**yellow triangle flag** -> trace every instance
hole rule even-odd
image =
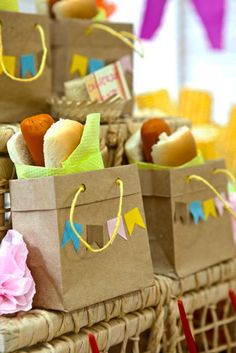
[[[12,56],[3,56],[3,61],[6,69],[10,74],[14,76],[15,74],[16,61],[16,57]],[[0,74],[4,73],[3,72],[1,65],[0,66]]]
[[[130,236],[131,234],[132,236],[133,229],[134,231],[134,226],[137,225],[145,229],[146,229],[146,227],[142,217],[140,213],[138,208],[137,207],[128,212],[127,213],[126,212],[124,216],[125,222]]]
[[[205,216],[205,220],[206,220],[211,216],[215,218],[217,217],[216,209],[214,201],[214,199],[209,199],[203,202],[203,208]]]
[[[72,59],[70,69],[70,73],[71,75],[75,73],[76,72],[80,74],[81,76],[85,76],[87,74],[88,64],[88,58],[84,56],[76,54],[75,53],[72,57]]]

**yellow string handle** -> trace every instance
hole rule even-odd
[[[230,181],[231,180],[235,187],[236,187],[236,179],[232,172],[229,171],[229,170],[222,168],[223,169],[219,168],[217,170],[216,168],[213,172],[213,174],[220,174],[220,173],[224,174],[229,177]]]
[[[117,179],[115,184],[119,185],[120,190],[120,194],[118,212],[115,228],[112,235],[110,239],[103,247],[98,249],[94,249],[89,243],[87,243],[77,231],[74,226],[74,223],[73,218],[77,200],[81,192],[84,192],[86,189],[84,185],[81,185],[75,195],[71,205],[70,214],[70,224],[73,231],[81,242],[85,245],[87,249],[94,253],[98,253],[103,251],[109,247],[113,242],[115,240],[120,223],[121,219],[123,200],[123,182],[121,179]]]
[[[48,48],[47,50],[45,35],[44,31],[41,25],[37,24],[35,27],[39,32],[41,40],[43,51],[42,59],[41,64],[39,70],[35,76],[28,78],[22,78],[16,77],[9,73],[6,68],[4,63],[3,56],[3,52],[2,33],[2,25],[0,21],[0,67],[2,67],[2,69],[6,76],[15,81],[22,82],[31,82],[36,80],[42,75],[45,68],[47,56]]]
[[[129,47],[137,53],[143,58],[144,56],[144,50],[142,45],[142,41],[137,37],[133,34],[125,31],[121,31],[119,32],[108,26],[103,24],[97,23],[93,23],[95,24],[90,25],[87,30],[86,33],[88,36],[93,30],[94,29],[99,29],[111,34],[113,36],[119,39],[123,42]],[[137,49],[133,43],[135,42],[138,42],[140,46],[140,49]]]
[[[206,180],[200,176],[196,175],[191,175],[187,177],[187,181],[189,182],[193,180],[197,180],[197,181],[201,182],[211,189],[212,191],[219,199],[223,204],[225,208],[236,221],[236,215],[233,211],[229,206],[227,201],[225,200],[224,199],[220,193],[215,189],[213,185],[212,185]]]

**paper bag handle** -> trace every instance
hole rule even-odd
[[[214,186],[205,179],[203,177],[196,175],[191,175],[187,177],[187,182],[192,182],[190,181],[195,180],[201,182],[211,189],[215,195],[216,195],[223,204],[225,208],[236,221],[236,215],[232,209],[230,208],[228,203],[222,196],[214,187]]]
[[[48,48],[47,50],[45,35],[44,31],[41,25],[37,24],[35,27],[39,32],[41,40],[43,51],[42,59],[39,70],[35,76],[28,78],[23,78],[15,77],[15,76],[8,72],[5,66],[3,58],[3,52],[2,33],[2,24],[0,21],[0,67],[2,67],[2,69],[6,76],[15,81],[22,82],[31,82],[36,80],[42,75],[45,68],[47,56]]]
[[[134,51],[139,54],[143,59],[144,55],[144,50],[142,45],[142,41],[136,36],[132,33],[124,31],[117,31],[110,27],[106,25],[98,23],[93,23],[87,28],[86,33],[88,36],[93,30],[94,29],[99,29],[111,34],[113,36],[119,39],[123,42]],[[140,49],[137,49],[133,43],[138,42],[140,46]]]
[[[222,168],[218,168],[213,170],[213,174],[225,174],[232,182],[235,186],[236,188],[236,179],[232,172],[231,172],[227,169]]]
[[[123,201],[123,182],[119,177],[116,181],[116,184],[119,185],[120,190],[120,194],[118,212],[115,228],[112,235],[110,239],[102,248],[96,249],[95,249],[88,243],[82,237],[77,231],[74,225],[74,221],[73,220],[77,199],[81,192],[85,192],[86,188],[85,184],[80,185],[80,186],[74,197],[71,205],[70,214],[70,224],[73,231],[80,241],[85,245],[87,249],[94,253],[98,253],[103,251],[109,247],[113,242],[115,239],[120,225],[122,209]]]

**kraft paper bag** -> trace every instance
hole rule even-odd
[[[10,184],[11,192],[13,228],[21,232],[27,244],[29,251],[28,265],[32,272],[36,285],[35,307],[68,311],[84,307],[128,293],[135,291],[153,284],[153,273],[138,173],[137,166],[124,166],[96,171],[69,175],[23,180],[13,180]],[[109,241],[118,213],[118,208],[122,193],[120,187],[116,182],[118,178],[123,182],[124,192],[122,202],[121,220],[114,241],[103,252],[94,253],[85,247],[82,241],[78,242],[76,235],[70,232],[70,223],[68,223],[72,201],[77,191],[81,185],[85,185],[86,190],[80,194],[76,203],[73,221],[76,230],[89,245],[96,249],[100,249]]]
[[[54,20],[51,25],[52,60],[53,62],[53,94],[60,96],[64,95],[64,83],[78,77],[83,77],[90,73],[94,70],[115,62],[121,60],[123,69],[132,96],[133,88],[133,49],[128,46],[118,38],[102,30],[93,28],[91,31],[91,26],[94,22],[88,20],[68,19]],[[118,32],[126,32],[133,33],[133,28],[132,24],[114,23],[106,23],[106,25]],[[131,113],[132,107],[131,103],[126,106]]]
[[[48,112],[48,107],[47,100],[51,95],[51,75],[50,52],[49,29],[49,19],[45,16],[0,11],[0,17],[2,36],[2,47],[3,61],[8,72],[15,77],[23,79],[30,79],[36,76],[42,66],[42,73],[40,77],[30,82],[20,82],[8,77],[3,71],[0,64],[0,122],[18,122],[29,116]],[[45,51],[43,48],[42,40],[37,25],[41,26],[43,34],[45,37]],[[45,66],[43,64],[43,54],[47,50]]]
[[[195,175],[202,177],[206,180],[226,199],[227,197],[227,178],[221,174],[213,174],[213,170],[225,167],[223,160],[211,161],[201,165],[178,169],[162,170],[139,170],[145,213],[146,217],[153,263],[155,273],[167,275],[173,277],[184,277],[233,257],[235,253],[232,232],[230,215],[216,196],[209,187],[197,180],[187,181],[188,176]]]

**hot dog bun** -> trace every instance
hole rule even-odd
[[[97,10],[96,0],[64,0],[57,2],[53,5],[52,10],[52,11],[57,19],[66,18],[75,18],[86,19],[90,19],[97,15],[98,9]]]
[[[76,121],[60,119],[60,120],[51,126],[46,133],[44,137],[44,158],[46,167],[54,168],[61,167],[61,163],[67,159],[79,144],[83,133],[83,125]]]
[[[33,160],[24,140],[22,133],[20,131],[16,133],[8,140],[7,145],[8,152],[11,159],[14,164],[27,165],[33,165]]]
[[[164,166],[175,167],[182,165],[190,161],[197,156],[197,148],[195,140],[192,133],[188,127],[182,127],[169,136],[165,133],[161,134],[159,138],[159,142],[153,146],[152,150],[152,154],[153,162],[156,164]]]

